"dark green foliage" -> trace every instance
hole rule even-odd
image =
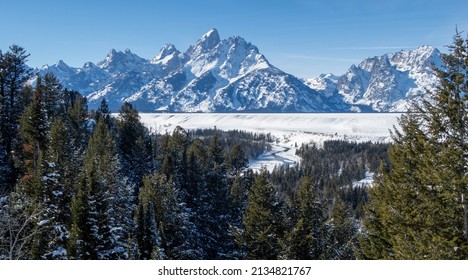
[[[467,81],[468,61],[467,48],[468,42],[456,34],[453,45],[450,47],[451,53],[442,57],[446,67],[436,71],[441,85],[433,92],[429,93],[431,101],[424,101],[421,107],[416,105],[400,119],[400,130],[396,130],[393,136],[395,144],[390,152],[390,170],[383,169],[377,185],[370,193],[370,200],[364,225],[365,229],[361,238],[362,257],[376,259],[466,259],[468,255],[468,219],[466,199],[468,180],[468,108]]]
[[[162,247],[165,256],[169,259],[199,259],[203,258],[203,253],[199,248],[200,245],[195,225],[190,221],[192,214],[190,210],[182,201],[182,197],[180,191],[172,180],[168,180],[165,175],[159,174],[154,174],[146,177],[143,181],[144,189],[140,198],[149,200],[147,207],[154,206],[154,215],[156,223],[154,227],[159,229],[161,241],[161,247],[157,243],[157,237],[150,237],[154,240],[150,244],[140,248],[140,252],[144,254],[150,251],[161,257],[163,256],[161,249]],[[145,227],[140,227],[139,230],[144,231],[139,233],[142,241],[150,236],[144,232]],[[143,222],[139,221],[139,224]]]
[[[334,201],[329,223],[330,229],[331,230],[329,235],[330,241],[327,250],[327,259],[351,260],[356,258],[355,252],[357,248],[357,235],[358,231],[357,222],[352,216],[352,212],[350,208],[345,202],[338,197]]]
[[[281,205],[276,193],[276,191],[272,184],[268,181],[266,172],[262,172],[256,179],[251,189],[248,196],[249,201],[246,207],[243,219],[243,230],[240,242],[245,249],[247,259],[278,259],[280,251],[280,240],[283,235]]]
[[[151,159],[150,154],[147,148],[147,134],[136,109],[129,103],[124,103],[119,113],[117,125],[117,149],[118,149],[121,162],[121,167],[123,175],[126,179],[128,185],[132,185],[135,197],[137,197],[138,190],[141,186],[143,176],[151,171]],[[104,98],[101,107],[98,111],[99,115],[108,126],[111,127],[108,111],[108,109]]]
[[[135,215],[136,227],[137,225],[136,236],[137,252],[136,259],[163,259],[165,256],[164,251],[162,247],[159,229],[158,228],[158,221],[155,212],[156,193],[148,177],[148,179],[140,191],[137,209]]]
[[[120,225],[124,224],[127,214],[125,209],[120,209],[125,206],[118,203],[118,199],[125,199],[126,195],[119,183],[117,175],[117,156],[113,137],[102,118],[96,125],[89,142],[84,161],[84,167],[81,174],[76,196],[72,205],[72,224],[70,245],[71,251],[70,257],[78,259],[117,259],[122,258],[125,250],[122,244],[126,237]]]
[[[283,246],[283,258],[288,259],[327,259],[326,251],[328,246],[328,238],[329,231],[325,222],[326,218],[324,211],[324,206],[314,187],[312,180],[307,177],[303,177],[300,182],[295,195],[291,204],[294,224],[291,230],[286,234]]]
[[[240,145],[233,145],[227,157],[226,162],[231,174],[239,174],[243,169],[247,168],[248,162],[244,153]]]

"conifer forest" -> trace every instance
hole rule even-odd
[[[400,126],[392,129],[392,143],[355,142],[338,140],[325,141],[323,145],[309,144],[298,148],[299,164],[278,166],[272,171],[253,172],[247,163],[270,149],[271,138],[268,134],[212,129],[187,130],[180,126],[166,134],[153,134],[141,123],[138,110],[131,104],[125,102],[117,113],[112,115],[104,98],[97,110],[88,110],[87,101],[80,93],[63,87],[53,73],[35,77],[35,84],[28,83],[34,77],[26,63],[29,55],[24,48],[14,45],[0,54],[0,259],[90,259],[94,260],[125,259],[168,259],[172,260],[237,259],[339,260],[362,259],[468,259],[468,40],[456,33],[447,55],[443,56],[444,68],[436,69],[439,85],[422,103],[413,105],[399,120]],[[373,186],[352,184],[365,177],[367,171],[374,174]]]

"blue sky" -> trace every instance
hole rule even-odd
[[[410,49],[426,44],[441,48],[450,43],[456,24],[461,31],[468,31],[468,1],[452,0],[439,1],[425,0],[316,1],[296,0],[241,0],[231,1],[215,0],[181,1],[172,0],[160,1],[83,0],[77,1],[33,1],[20,0],[16,1],[3,1],[0,5],[0,49],[5,50],[13,43],[23,46],[30,53],[29,64],[35,67],[54,63],[61,59],[71,66],[81,66],[88,61],[97,62],[103,59],[110,49],[123,50],[128,49],[144,58],[152,58],[165,43],[172,43],[183,52],[202,35],[213,27],[217,28],[222,38],[238,35],[257,46],[272,64],[287,72],[300,77],[310,77],[323,73],[343,74],[351,64],[357,64],[365,58],[403,49]]]

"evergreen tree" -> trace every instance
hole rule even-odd
[[[76,178],[83,165],[85,152],[88,144],[89,132],[89,126],[88,128],[89,121],[87,117],[88,111],[86,98],[82,97],[79,93],[75,92],[65,91],[68,101],[65,102],[65,107],[69,109],[67,116],[64,120],[64,124],[69,134],[68,146],[70,151],[72,151],[70,164],[71,164],[70,170],[75,171],[74,174],[70,174],[70,178]]]
[[[139,195],[139,199],[136,213],[135,214],[135,219],[137,228],[136,232],[137,254],[136,259],[163,259],[165,256],[162,246],[158,226],[158,222],[156,218],[154,201],[156,198],[155,191],[150,184],[144,184],[144,185]]]
[[[6,147],[7,151],[11,151],[12,147],[12,142],[17,133],[17,126],[20,114],[27,104],[22,104],[18,102],[24,84],[30,77],[30,71],[26,64],[27,59],[29,56],[23,48],[13,44],[6,53],[3,54],[0,50],[0,129],[3,135],[4,146]]]
[[[105,123],[108,125],[109,129],[113,130],[112,129],[112,122],[110,114],[111,114],[107,102],[105,98],[104,97],[101,101],[100,105],[96,112],[96,116],[95,117],[96,121],[99,121],[100,118],[103,118]]]
[[[343,202],[339,197],[335,198],[335,199],[331,213],[331,218],[328,224],[330,227],[330,239],[326,254],[328,259],[352,260],[356,259],[355,252],[357,245],[357,225],[351,214],[350,207]]]
[[[195,226],[192,221],[193,213],[182,200],[181,193],[174,182],[170,179],[168,180],[164,174],[154,174],[145,177],[143,181],[144,186],[143,190],[150,189],[154,194],[153,205],[154,203],[154,214],[158,223],[157,226],[159,229],[161,240],[161,245],[166,258],[171,259],[200,259],[204,258],[203,252],[199,247],[203,245],[200,243],[198,233]]]
[[[117,156],[113,137],[102,119],[96,125],[89,142],[84,161],[84,167],[80,177],[77,194],[72,204],[72,222],[70,246],[71,252],[70,257],[80,259],[119,259],[126,258],[125,242],[127,238],[126,233],[127,228],[125,223],[131,218],[131,213],[128,213],[125,201],[128,197],[123,189],[117,176]]]
[[[71,198],[73,191],[72,185],[74,184],[73,179],[69,176],[73,173],[70,169],[70,152],[67,146],[68,142],[68,133],[60,117],[52,123],[49,138],[50,143],[46,155],[46,171],[43,177],[44,185],[44,199],[43,203],[48,217],[50,230],[47,236],[47,246],[43,255],[44,258],[62,259],[66,258],[66,247],[69,234],[69,228],[71,216],[70,210]]]
[[[127,183],[133,187],[133,191],[137,197],[138,191],[142,184],[142,179],[145,174],[149,173],[150,165],[150,158],[149,153],[146,149],[145,134],[145,129],[143,125],[140,121],[139,115],[137,111],[131,104],[126,102],[122,107],[119,113],[117,128],[117,146],[121,160],[121,169],[127,179]],[[108,107],[107,110],[105,100],[104,98],[99,111],[106,123],[109,123],[108,117]]]
[[[236,145],[232,146],[230,151],[228,155],[227,156],[226,162],[230,171],[230,173],[235,174],[239,174],[243,169],[247,168],[248,164],[248,162],[242,149],[239,145]]]
[[[23,144],[22,150],[24,159],[23,160],[24,166],[26,170],[24,175],[21,179],[23,183],[30,186],[25,189],[28,195],[30,195],[33,200],[40,201],[42,200],[42,182],[41,182],[43,167],[43,161],[44,153],[47,148],[48,141],[47,137],[49,129],[49,124],[44,110],[43,93],[43,88],[39,78],[35,89],[32,103],[26,108],[21,116],[20,123],[20,134]]]
[[[468,255],[468,222],[466,200],[466,194],[468,183],[468,136],[467,132],[468,118],[467,72],[468,68],[467,42],[457,33],[454,37],[454,44],[450,47],[451,53],[442,57],[446,67],[436,71],[441,85],[434,91],[430,93],[430,100],[423,102],[423,106],[416,106],[400,119],[401,130],[394,133],[394,145],[390,152],[390,171],[383,170],[377,185],[370,192],[371,199],[368,207],[361,244],[364,258],[397,259],[466,259]]]
[[[256,179],[248,195],[249,201],[243,219],[243,224],[244,228],[241,236],[240,245],[244,247],[246,252],[245,259],[278,259],[280,252],[280,240],[283,234],[281,211],[281,205],[276,195],[276,191],[270,182],[268,181],[266,171],[263,171]]]
[[[60,82],[54,74],[50,73],[46,73],[41,84],[43,85],[43,92],[44,106],[45,112],[47,117],[51,122],[60,115],[64,115],[64,109],[62,105],[63,93],[62,87]],[[40,77],[37,78],[40,79]]]
[[[295,197],[292,203],[293,212],[297,218],[294,227],[285,236],[285,245],[283,251],[283,257],[287,259],[327,259],[326,251],[329,244],[329,230],[325,222],[327,217],[323,211],[324,206],[321,201],[314,188],[314,184],[310,178],[304,176],[301,180],[297,189]]]
[[[223,148],[220,144],[217,133],[215,134],[208,149],[208,157],[206,177],[206,192],[203,212],[197,214],[205,217],[199,227],[204,238],[205,246],[208,259],[215,259],[226,258],[230,249],[234,244],[234,238],[230,234],[229,228],[230,212],[226,205],[230,205],[229,185],[227,179],[227,169],[223,152]]]

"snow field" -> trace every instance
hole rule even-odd
[[[370,141],[375,142],[391,142],[390,133],[394,126],[398,126],[397,118],[402,115],[398,113],[274,113],[167,113],[163,114],[147,113],[140,113],[142,123],[154,133],[171,133],[178,125],[187,130],[216,128],[222,130],[241,130],[266,134],[270,133],[276,141],[271,144],[272,150],[249,162],[249,166],[256,171],[264,167],[271,171],[276,165],[285,164],[292,165],[299,162],[300,158],[295,155],[297,149],[303,144],[314,143],[318,145],[327,140],[344,140],[360,142]]]

